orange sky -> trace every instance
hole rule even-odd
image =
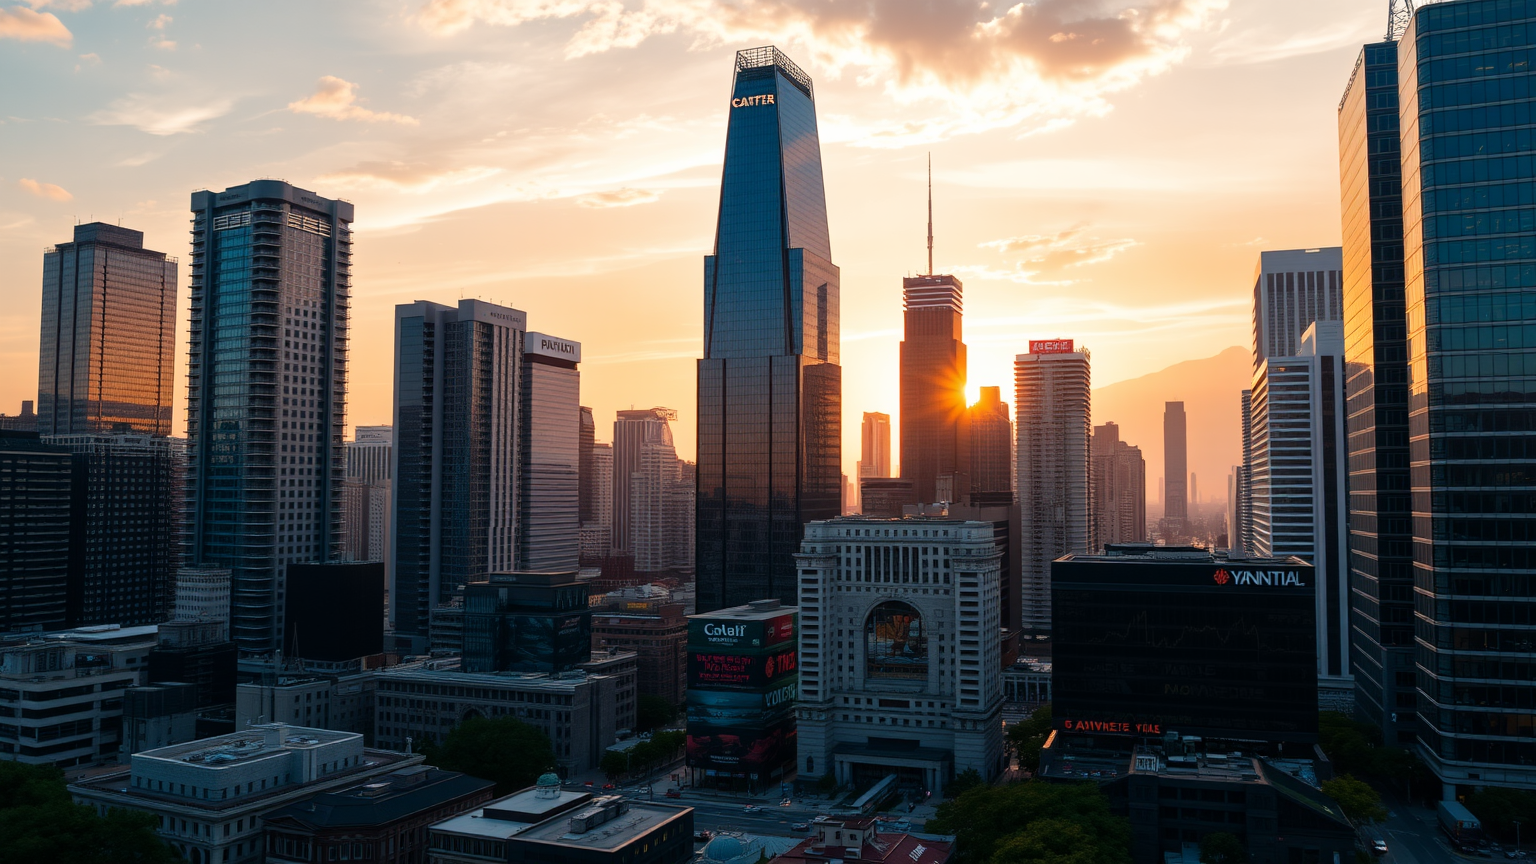
[[[583,400],[596,409],[602,439],[618,407],[674,406],[679,454],[694,450],[693,361],[701,351],[702,259],[712,244],[733,50],[774,41],[815,77],[834,260],[842,269],[845,467],[852,472],[862,411],[896,412],[901,277],[924,266],[924,154],[934,154],[936,268],[964,279],[972,387],[999,383],[1011,402],[1011,361],[1030,338],[1069,337],[1091,347],[1096,386],[1249,343],[1249,284],[1258,250],[1339,242],[1335,110],[1361,41],[1379,39],[1385,2],[1217,0],[1044,0],[1012,7],[975,2],[635,0],[622,4],[512,0],[360,0],[354,3],[183,4],[34,0],[30,6],[0,7],[0,79],[29,85],[0,88],[0,377],[0,412],[34,397],[41,260],[44,246],[69,239],[75,220],[104,219],[145,231],[147,245],[186,258],[188,192],[271,176],[356,203],[351,423],[389,422],[393,304],[476,296],[525,309],[531,328],[583,342]],[[177,328],[185,342],[185,290]]]

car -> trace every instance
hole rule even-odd
[[[756,813],[761,812],[761,807],[754,805],[746,805],[743,809],[742,813]]]
[[[792,799],[786,798],[779,801],[779,806],[783,807],[787,807],[792,806]]]
[[[694,838],[695,842],[707,842],[713,838],[713,833],[707,830],[695,831]]]
[[[824,814],[822,814],[814,817],[812,820],[813,823],[824,823],[829,821],[830,817]]]
[[[798,832],[806,832],[810,830],[810,823],[800,822],[791,825],[791,829]]]
[[[594,788],[594,781],[585,781],[583,785],[586,788]]]
[[[1512,850],[1505,851],[1505,857],[1509,859],[1522,859],[1528,856],[1524,851],[1517,849]]]
[[[1372,854],[1379,857],[1387,854],[1389,850],[1386,841],[1380,836],[1372,837],[1371,846],[1371,850]]]
[[[601,788],[606,791],[613,790],[617,788],[614,783],[605,783]]]
[[[676,788],[669,788],[664,793],[667,798],[679,799],[682,797],[681,790]]]

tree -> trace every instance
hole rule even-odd
[[[676,706],[661,697],[653,695],[640,695],[637,700],[636,717],[636,731],[647,732],[669,725],[675,719],[677,712]]]
[[[1216,832],[1203,836],[1200,841],[1200,864],[1243,864],[1249,860],[1242,843],[1235,835],[1224,832]]]
[[[429,743],[422,748],[428,763],[442,769],[461,772],[496,782],[496,794],[503,794],[532,785],[541,774],[554,770],[555,756],[549,739],[542,731],[511,716],[490,719],[476,716],[462,722],[448,733],[441,745]]]
[[[1128,863],[1131,836],[1128,822],[1111,814],[1108,800],[1094,783],[1054,784],[1036,780],[1004,786],[980,786],[941,803],[934,818],[925,823],[927,832],[957,835],[955,864],[989,864],[1002,846],[1038,820],[1059,820],[1079,825],[1096,841],[1099,857],[1091,860],[1108,864]],[[1031,860],[1022,856],[1036,848],[1031,841],[1009,852],[1015,857],[1007,864]]]
[[[630,768],[632,757],[629,753],[617,751],[606,751],[600,761],[600,769],[610,782],[615,781],[626,773]]]
[[[1039,754],[1052,729],[1053,717],[1050,703],[1045,703],[1024,720],[1009,727],[1007,736],[1009,744],[1016,752],[1020,768],[1035,773],[1039,766]]]
[[[157,836],[158,818],[148,813],[113,808],[103,818],[91,807],[75,804],[70,797],[61,772],[52,766],[33,766],[12,762],[0,762],[0,838],[0,864],[29,864],[42,861],[70,862],[74,864],[173,864],[181,857]]]
[[[1381,804],[1380,794],[1368,784],[1347,773],[1321,784],[1320,788],[1323,793],[1337,802],[1351,820],[1384,821],[1389,816]]]
[[[1513,840],[1517,837],[1514,824],[1517,820],[1522,826],[1521,838],[1536,836],[1536,796],[1527,791],[1505,788],[1488,787],[1467,797],[1466,806],[1482,823],[1484,828],[1502,839]]]
[[[1122,851],[1106,845],[1087,828],[1077,822],[1061,819],[1039,819],[1012,835],[1001,844],[990,860],[990,864],[1113,864],[1128,860]]]
[[[972,789],[985,785],[981,776],[976,769],[970,768],[960,773],[942,789],[945,798],[955,798]]]
[[[1382,744],[1381,730],[1372,724],[1356,721],[1344,714],[1333,711],[1324,711],[1319,713],[1319,745],[1333,763],[1336,771],[1342,773],[1368,773],[1374,768],[1375,752]]]

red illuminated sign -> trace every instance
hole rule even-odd
[[[1071,353],[1074,349],[1074,340],[1068,339],[1057,339],[1053,340],[1029,340],[1029,353],[1036,354]]]
[[[1162,728],[1160,724],[1152,723],[1134,723],[1111,721],[1089,720],[1068,720],[1062,720],[1065,731],[1125,734],[1162,735]]]
[[[694,651],[690,652],[688,667],[689,687],[731,687],[760,688],[797,671],[797,652],[791,650],[765,656],[741,655]]]

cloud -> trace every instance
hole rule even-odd
[[[902,146],[968,132],[1023,125],[1027,131],[1047,127],[1060,118],[1101,114],[1109,110],[1108,96],[1167,69],[1188,55],[1187,36],[1210,28],[1228,0],[1038,0],[997,4],[987,0],[724,0],[643,0],[630,4],[606,0],[425,0],[416,17],[420,27],[445,36],[482,24],[513,27],[536,21],[573,20],[580,23],[564,49],[568,59],[637,45],[651,37],[675,32],[691,37],[695,46],[774,43],[795,46],[796,55],[835,78],[852,69],[860,83],[881,85],[898,103],[938,102],[950,110],[935,118],[912,117],[897,124],[844,129],[848,140],[878,146]]]
[[[1135,239],[1125,238],[1106,240],[1088,235],[1086,226],[1077,226],[1054,234],[1028,235],[999,239],[978,244],[980,248],[994,249],[1016,262],[1014,270],[997,270],[984,266],[960,268],[979,278],[1004,280],[1037,285],[1066,285],[1075,280],[1041,280],[1035,277],[1068,269],[1106,262],[1123,252],[1140,244]]]
[[[175,5],[178,0],[117,0],[113,4],[114,8],[121,7],[130,7],[148,5],[158,2],[164,5]]]
[[[626,207],[654,202],[660,198],[658,191],[644,189],[623,188],[616,190],[596,192],[577,197],[576,202],[579,206],[587,208],[611,208]]]
[[[178,94],[167,94],[156,96],[134,93],[114,101],[111,106],[88,116],[88,121],[96,125],[120,125],[131,126],[149,134],[163,136],[197,132],[203,124],[226,114],[233,108],[234,100],[227,97],[216,97],[200,102]]]
[[[76,12],[85,10],[92,6],[92,0],[24,0],[35,9],[50,7],[67,12]]]
[[[169,24],[174,20],[172,16],[162,13],[146,25],[150,29],[164,31]]]
[[[373,161],[360,163],[354,167],[322,175],[317,180],[342,188],[382,188],[413,192],[424,192],[443,187],[461,185],[486,179],[501,172],[500,168],[477,166],[447,170],[422,162]]]
[[[60,202],[73,200],[72,194],[58,185],[40,182],[32,179],[22,178],[17,182],[21,189],[37,197]]]
[[[72,33],[55,15],[20,6],[0,9],[0,39],[12,39],[20,41],[48,42],[63,47],[69,46],[72,42]]]
[[[358,85],[334,76],[324,76],[319,79],[317,92],[303,99],[288,104],[288,108],[296,113],[306,113],[338,120],[358,120],[368,122],[389,122],[413,126],[419,125],[419,121],[414,118],[399,114],[372,111],[355,104]]]

